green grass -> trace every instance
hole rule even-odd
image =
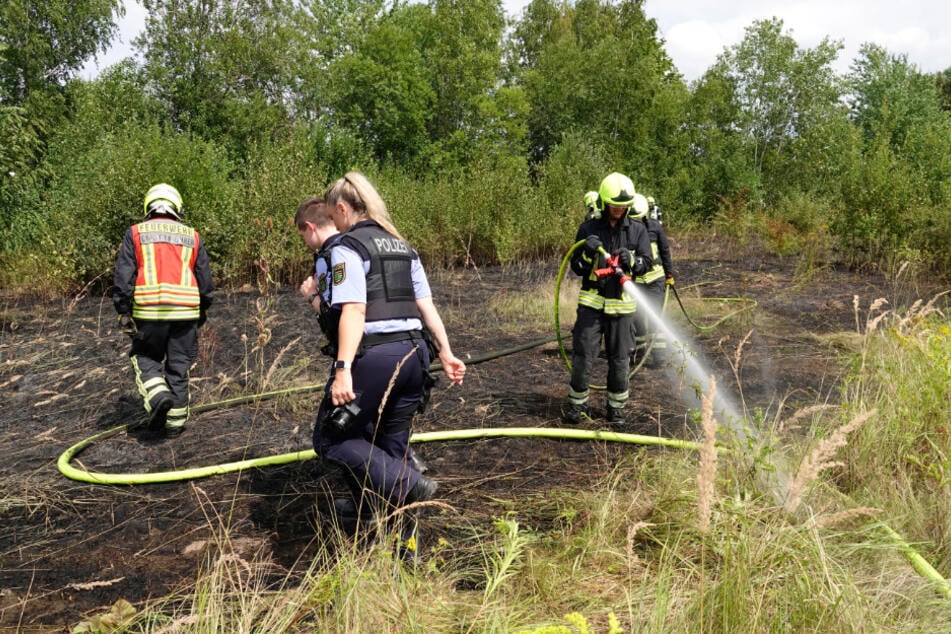
[[[951,605],[932,582],[919,575],[880,526],[886,523],[908,540],[945,576],[951,576],[951,436],[947,427],[951,378],[951,321],[931,302],[893,313],[879,306],[857,321],[858,340],[849,338],[854,368],[843,385],[843,407],[818,406],[803,414],[795,434],[786,424],[772,424],[762,441],[769,450],[751,455],[738,446],[718,460],[707,530],[698,528],[698,456],[692,452],[639,450],[623,459],[608,477],[585,488],[549,491],[544,497],[520,499],[518,509],[487,526],[471,526],[452,543],[443,543],[418,567],[406,567],[391,556],[392,545],[384,533],[367,549],[355,548],[342,538],[320,549],[305,574],[288,575],[278,584],[268,558],[237,554],[224,527],[190,589],[137,607],[133,615],[125,604],[80,625],[90,632],[436,632],[549,634],[579,632],[951,632]],[[788,482],[807,464],[798,504],[783,508],[758,472],[789,464]]]

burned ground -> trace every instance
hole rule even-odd
[[[163,596],[193,583],[209,547],[224,526],[235,549],[271,562],[276,580],[305,566],[325,528],[315,508],[326,504],[324,483],[314,478],[314,461],[242,471],[193,481],[129,486],[103,486],[71,481],[58,473],[56,461],[65,448],[96,433],[142,417],[127,357],[127,341],[116,330],[110,300],[97,296],[44,302],[10,298],[4,300],[0,336],[0,438],[6,455],[0,466],[0,628],[61,630],[122,598],[134,603]],[[757,305],[709,332],[687,327],[673,302],[668,310],[710,362],[722,388],[740,394],[746,406],[777,414],[819,402],[835,401],[843,370],[839,348],[822,335],[857,332],[853,296],[858,295],[864,311],[873,299],[895,293],[882,278],[829,265],[808,277],[795,275],[796,261],[754,256],[728,262],[703,256],[700,244],[673,241],[678,260],[678,287],[689,309],[713,305],[697,298],[746,298]],[[508,438],[427,443],[416,446],[441,486],[439,499],[450,507],[423,519],[424,551],[439,535],[459,535],[519,507],[519,500],[543,498],[547,492],[589,485],[608,472],[621,455],[646,448],[609,443]],[[254,393],[323,383],[328,371],[315,321],[294,288],[284,287],[264,296],[258,288],[220,292],[202,336],[200,357],[192,376],[192,406]],[[203,411],[193,416],[183,437],[167,440],[143,431],[121,432],[81,452],[72,464],[93,471],[137,473],[181,469],[311,448],[311,428],[319,397],[317,389]],[[416,431],[501,427],[558,427],[568,376],[555,342],[472,364],[463,387],[438,385],[429,410],[416,422]],[[486,307],[501,292],[523,292],[554,276],[559,262],[434,273],[433,287],[457,355],[470,360],[554,335],[551,327],[501,323]],[[689,410],[662,369],[643,369],[634,376],[628,415],[632,432],[694,439]],[[531,528],[544,531],[552,517],[521,517]],[[730,362],[744,337],[738,385]],[[593,408],[603,410],[603,394],[594,395]],[[723,303],[721,314],[742,305]]]

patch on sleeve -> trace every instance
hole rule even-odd
[[[319,293],[323,296],[326,292],[327,288],[327,273],[321,273],[318,277],[318,282],[317,284]]]
[[[345,278],[345,263],[341,262],[333,266],[332,273],[333,285],[338,286],[344,282]]]

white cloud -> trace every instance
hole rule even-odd
[[[80,76],[85,79],[92,79],[100,72],[106,68],[117,63],[134,54],[132,47],[132,41],[143,31],[147,15],[145,8],[136,0],[124,0],[125,10],[125,15],[118,23],[119,31],[110,48],[104,53],[99,55],[96,61],[90,60],[80,72]]]
[[[725,0],[717,3],[656,1],[648,0],[645,5],[645,13],[656,20],[662,36],[668,40],[667,52],[686,79],[696,79],[711,65],[722,50],[739,42],[745,30],[753,21],[777,17],[783,20],[783,26],[801,47],[812,48],[825,38],[843,43],[843,48],[834,66],[837,72],[846,73],[863,43],[872,42],[881,45],[893,54],[907,54],[908,60],[925,72],[935,72],[951,66],[951,38],[945,35],[946,26],[951,20],[951,3],[934,1],[904,3],[882,0],[808,0],[792,3]]]
[[[644,9],[647,16],[656,20],[668,53],[680,72],[689,80],[696,79],[714,63],[718,53],[742,40],[745,28],[757,20],[778,17],[801,47],[813,48],[824,38],[841,41],[843,48],[834,67],[838,73],[846,73],[863,43],[872,42],[881,45],[893,54],[904,54],[924,72],[935,72],[951,67],[951,36],[946,27],[951,23],[951,3],[946,0],[903,1],[883,0],[803,0],[799,2],[781,2],[771,0],[645,0]],[[504,0],[503,5],[510,16],[518,16],[529,0]]]
[[[665,49],[681,73],[689,79],[698,77],[712,64],[728,42],[734,39],[733,33],[710,22],[694,20],[677,23],[661,35],[665,38]]]
[[[951,1],[933,0],[896,2],[888,0],[803,0],[799,2],[779,2],[772,0],[646,0],[644,7],[645,13],[656,20],[667,51],[679,71],[689,80],[695,80],[714,63],[718,53],[742,40],[744,30],[755,20],[776,16],[783,20],[784,26],[802,47],[814,47],[825,37],[842,41],[844,47],[835,65],[836,72],[845,73],[856,56],[861,44],[873,41],[894,54],[907,54],[909,61],[925,72],[936,72],[951,67],[951,35],[947,34],[947,25],[951,23]],[[126,16],[120,23],[120,33],[112,48],[99,58],[98,64],[90,62],[80,74],[87,78],[94,77],[100,70],[133,54],[131,42],[144,28],[146,11],[137,0],[125,0]],[[510,16],[519,17],[529,0],[503,0],[503,7]]]

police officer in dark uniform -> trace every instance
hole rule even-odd
[[[329,277],[330,269],[330,254],[333,247],[338,242],[341,235],[334,224],[329,208],[322,198],[309,198],[300,204],[295,216],[295,224],[298,232],[305,243],[314,253],[314,273],[307,276],[300,286],[299,291],[317,313],[319,326],[330,343],[336,340],[336,332],[330,329],[336,328],[338,319],[330,317],[332,312]],[[323,352],[336,358],[336,351],[327,347]]]
[[[598,356],[602,335],[608,358],[607,397],[607,421],[613,426],[625,425],[623,409],[629,397],[628,380],[631,352],[634,346],[632,332],[633,316],[636,309],[636,301],[622,292],[621,280],[614,274],[598,277],[595,271],[607,266],[601,248],[617,258],[619,265],[628,276],[642,275],[652,264],[649,240],[644,226],[629,219],[626,214],[633,203],[635,191],[631,179],[619,173],[612,173],[603,179],[599,188],[601,216],[585,221],[579,228],[574,242],[584,241],[584,247],[575,251],[571,260],[572,270],[582,278],[575,325],[573,329],[572,371],[564,417],[567,422],[577,424],[590,417],[589,400],[589,383],[592,366]]]
[[[445,373],[453,383],[461,384],[467,367],[452,353],[443,322],[432,300],[432,294],[419,257],[394,227],[381,197],[362,173],[350,172],[330,185],[323,196],[341,236],[330,252],[329,288],[331,316],[336,322],[335,360],[314,431],[314,448],[322,460],[336,464],[344,474],[358,506],[367,501],[399,506],[433,499],[438,483],[420,473],[410,460],[409,437],[413,417],[428,398],[430,351],[423,325],[427,328]],[[400,555],[414,557],[417,549],[415,527],[401,532]]]

